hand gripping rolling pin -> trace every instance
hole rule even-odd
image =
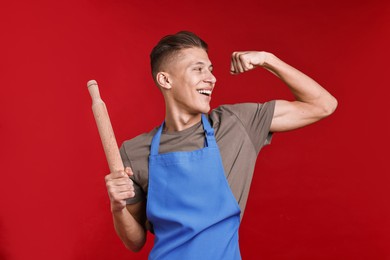
[[[87,84],[88,89],[92,99],[92,109],[102,143],[106,157],[109,167],[111,173],[124,170],[124,166],[122,161],[120,155],[115,137],[113,130],[105,104],[101,98],[100,95],[97,83],[95,80],[89,80]]]

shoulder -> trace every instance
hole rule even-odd
[[[229,105],[224,105],[217,108],[210,113],[210,120],[216,132],[217,140],[223,137],[227,137],[231,140],[243,134],[249,137],[258,153],[263,145],[270,143],[271,138],[270,129],[274,114],[275,101],[270,101],[265,103],[244,103]]]
[[[273,115],[275,105],[275,101],[273,100],[268,102],[262,103],[244,103],[230,104],[222,105],[218,107],[211,111],[210,115],[210,119],[213,123],[217,123],[228,118],[241,121],[247,117],[253,115],[260,113],[264,113]]]
[[[234,115],[238,114],[242,112],[248,112],[250,111],[263,109],[264,110],[273,108],[275,105],[275,100],[273,100],[263,103],[245,103],[229,104],[225,104],[218,107],[213,110],[212,110],[211,114],[229,114]]]
[[[141,134],[131,139],[127,140],[123,142],[121,148],[121,152],[124,152],[130,160],[135,160],[140,157],[144,157],[145,155],[149,155],[150,145],[153,138],[158,129],[158,127],[155,128],[149,132]]]

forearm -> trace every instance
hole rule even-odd
[[[135,252],[140,251],[144,245],[146,240],[146,232],[143,226],[141,226],[133,216],[129,212],[126,208],[121,211],[112,212],[113,219],[114,225],[116,232],[120,238],[127,248]]]
[[[318,108],[322,109],[324,114],[331,114],[337,106],[337,101],[331,94],[315,81],[311,78],[303,73],[284,62],[278,58],[274,54],[267,53],[264,63],[262,66],[277,76],[287,85],[297,101],[312,105]]]

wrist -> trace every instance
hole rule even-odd
[[[262,65],[261,66],[267,69],[271,69],[275,63],[275,62],[277,58],[274,54],[267,52],[263,52],[264,54],[264,60]]]

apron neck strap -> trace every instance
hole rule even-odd
[[[206,140],[205,138],[205,147],[217,147],[214,135],[214,130],[211,126],[206,116],[207,115],[202,114],[201,116],[203,128],[204,128]],[[165,121],[164,121],[159,128],[153,138],[151,143],[150,154],[153,155],[158,155],[160,140]]]
[[[214,129],[212,128],[206,115],[202,114],[202,122],[205,133],[205,138],[206,136],[205,143],[205,147],[217,147],[217,146],[214,134]]]

